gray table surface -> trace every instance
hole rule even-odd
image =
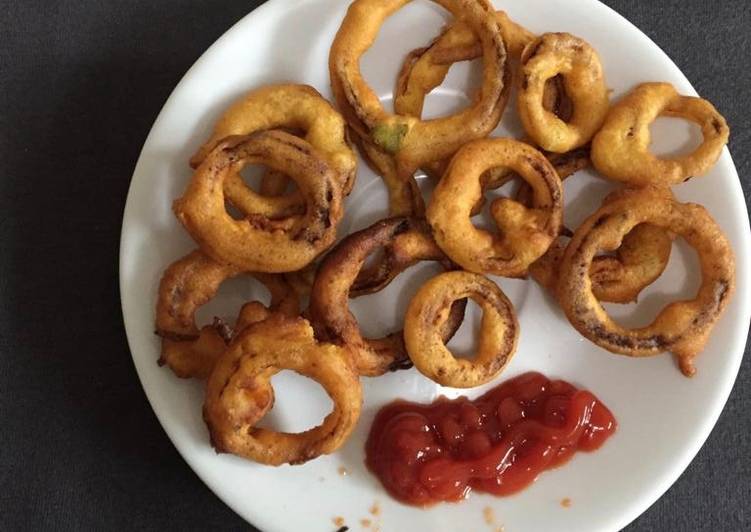
[[[205,487],[174,450],[148,405],[133,368],[122,325],[117,282],[117,259],[121,216],[131,173],[148,130],[174,85],[197,58],[227,28],[261,2],[244,0],[212,2],[205,0],[85,0],[48,2],[0,0],[0,325],[0,530],[55,530],[114,529],[165,530],[249,529],[247,525]],[[751,139],[747,125],[751,115],[751,4],[746,0],[606,0],[653,39],[673,58],[701,94],[716,104],[732,126],[731,148],[748,202],[751,191]],[[748,506],[751,502],[751,360],[746,356],[735,389],[707,444],[672,488],[627,530],[634,531],[661,530],[738,530],[751,528]]]

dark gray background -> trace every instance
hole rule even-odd
[[[247,525],[202,484],[174,450],[148,405],[132,365],[123,330],[117,283],[117,259],[121,218],[131,173],[148,130],[175,84],[195,60],[226,29],[261,2],[244,0],[138,0],[0,1],[0,316],[0,529],[128,529],[161,530],[249,529]],[[751,4],[746,0],[606,0],[665,49],[704,97],[714,102],[732,126],[731,148],[749,200],[751,90]],[[751,503],[751,361],[747,355],[729,403],[703,450],[669,492],[628,530],[740,530],[751,526],[749,511],[742,508]]]

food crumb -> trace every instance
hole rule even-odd
[[[363,527],[368,528],[371,526],[371,520],[369,519],[362,519],[361,518],[360,523]]]
[[[560,503],[562,507],[566,508],[570,508],[572,504],[572,502],[570,498],[566,497],[567,498],[563,498]]]
[[[349,473],[348,469],[343,466],[340,466],[337,471],[340,476],[347,476]]]
[[[369,511],[372,515],[377,516],[379,515],[381,510],[378,502],[375,502],[371,507]]]
[[[336,532],[340,532],[342,528],[348,529],[344,525],[345,522],[343,517],[339,516],[332,518],[332,521],[336,527],[340,527],[339,528]]]
[[[483,514],[486,524],[490,525],[494,525],[495,523],[495,518],[493,510],[489,507],[485,507],[483,510]]]
[[[336,530],[338,531],[335,532],[347,532],[349,529],[349,527],[345,526],[343,526]]]
[[[493,532],[504,532],[504,525],[497,525],[495,515],[493,509],[490,507],[485,507],[483,510],[483,514],[485,521],[489,526],[493,527]]]

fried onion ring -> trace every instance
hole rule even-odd
[[[302,139],[281,131],[272,130],[248,136],[228,138],[220,143],[197,169],[183,197],[175,201],[173,208],[178,218],[204,251],[218,261],[234,264],[243,270],[276,273],[300,270],[311,262],[335,240],[337,226],[343,214],[341,190],[336,181],[338,175],[315,148]],[[261,163],[283,172],[295,180],[307,204],[306,213],[286,220],[283,225],[261,216],[251,216],[244,220],[235,220],[226,212],[223,185],[227,177],[239,172],[242,167],[254,163]]]
[[[369,339],[363,337],[356,319],[348,309],[350,291],[368,256],[380,248],[387,246],[399,236],[419,228],[419,223],[412,219],[402,217],[383,220],[366,229],[350,235],[339,243],[326,257],[319,268],[311,293],[309,313],[317,338],[340,345],[347,345],[351,349],[355,367],[360,374],[366,376],[379,376],[391,370],[403,368],[408,361],[402,331],[394,332],[383,338]],[[442,331],[447,342],[462,323],[465,302],[457,302],[452,309],[451,316]]]
[[[483,52],[483,83],[478,97],[472,106],[464,111],[448,117],[425,121],[412,117],[390,114],[383,107],[378,97],[364,80],[359,68],[359,59],[373,43],[383,20],[412,0],[355,0],[350,6],[332,45],[329,58],[330,77],[335,98],[347,121],[362,137],[368,139],[388,153],[395,156],[400,175],[410,176],[423,164],[448,157],[469,140],[486,136],[497,126],[503,110],[506,52],[498,21],[490,4],[484,0],[432,0],[449,11],[458,19],[462,19],[481,40]]]
[[[608,88],[605,84],[602,66],[597,52],[582,39],[566,33],[546,33],[527,45],[521,59],[521,79],[517,103],[519,115],[525,130],[535,144],[547,151],[564,153],[587,144],[602,125],[609,108]],[[573,106],[570,119],[565,121],[543,106],[546,81],[561,75],[565,91]]]
[[[610,256],[596,256],[590,269],[593,293],[600,302],[624,303],[637,302],[640,292],[655,281],[663,272],[667,266],[671,252],[673,236],[670,232],[648,224],[643,224],[636,227],[624,237],[622,245]],[[559,266],[565,252],[567,236],[561,235],[541,258],[529,266],[529,274],[535,281],[553,294],[556,294]],[[553,154],[548,156],[563,181],[589,164],[589,148],[580,148],[566,154]],[[518,201],[528,206],[531,202],[532,192],[530,186],[524,183],[515,196]],[[615,200],[622,192],[615,192],[605,198],[604,203]],[[669,198],[674,198],[669,190],[665,189],[663,193]]]
[[[430,235],[429,228],[421,221],[413,221],[414,227],[408,231],[398,234],[389,242],[383,246],[383,253],[377,261],[371,266],[362,268],[350,290],[350,298],[354,298],[380,291],[384,288],[400,273],[411,266],[421,261],[432,261],[439,262],[445,270],[449,270],[455,267],[440,249]]]
[[[357,160],[347,138],[346,123],[340,114],[312,86],[297,84],[267,85],[251,91],[231,105],[217,122],[211,136],[198,150],[189,162],[196,169],[223,139],[230,136],[247,135],[266,130],[286,128],[301,131],[307,141],[321,152],[338,173],[343,195],[348,195],[354,185]],[[284,188],[276,194],[267,194],[262,188],[261,195],[247,187],[239,174],[233,174],[225,181],[225,193],[230,201],[245,214],[253,213],[277,218],[291,214],[304,203],[299,193],[282,195]],[[275,182],[274,189],[286,183],[279,175],[267,175],[263,178],[265,182]]]
[[[735,287],[735,262],[733,252],[725,235],[706,210],[698,204],[681,204],[666,197],[663,193],[652,187],[624,193],[604,206],[584,222],[574,235],[566,250],[560,269],[558,299],[569,320],[581,334],[599,346],[611,352],[634,357],[653,356],[665,351],[671,351],[678,359],[681,370],[687,377],[695,374],[694,359],[703,349],[714,326],[727,306]],[[625,235],[644,222],[655,225],[683,237],[698,252],[702,273],[702,284],[695,299],[674,302],[667,305],[649,326],[633,329],[623,328],[610,318],[594,296],[589,272],[596,253],[618,249]]]
[[[509,277],[523,277],[529,265],[543,255],[561,231],[563,200],[561,181],[549,161],[538,151],[524,143],[509,139],[484,139],[468,143],[454,157],[446,173],[437,186],[427,209],[427,218],[439,247],[455,262],[471,272],[488,273]],[[498,166],[510,167],[533,187],[532,204],[529,208],[509,198],[498,198],[491,203],[491,213],[502,234],[496,235],[475,227],[470,220],[471,212],[482,196],[481,176],[486,170]]]
[[[729,138],[729,128],[724,118],[710,102],[697,97],[681,96],[670,83],[645,83],[638,86],[613,106],[602,127],[592,142],[592,160],[596,169],[609,179],[635,186],[651,185],[666,186],[682,183],[695,176],[703,175],[714,166]],[[687,156],[667,159],[656,157],[648,149],[651,139],[649,126],[659,116],[678,117],[694,122],[702,128],[703,143]]]
[[[479,43],[469,27],[459,20],[450,26],[427,47],[414,50],[409,53],[403,64],[398,79],[394,97],[394,109],[399,114],[413,116],[418,118],[422,116],[425,97],[443,82],[453,62],[475,59],[481,55],[482,51]],[[535,35],[510,20],[503,11],[498,11],[497,15],[510,59],[518,61],[525,46],[535,39]],[[543,107],[565,121],[571,118],[571,105],[562,82],[562,77],[558,75],[546,81],[543,97]],[[499,167],[487,171],[483,176],[483,188],[497,188],[512,178],[512,172],[508,168]],[[422,168],[428,175],[437,180],[441,178],[449,163],[449,159],[425,163]],[[511,69],[506,69],[508,77],[504,82],[505,97],[508,98],[511,85]]]
[[[361,410],[362,394],[358,376],[351,366],[345,348],[316,342],[311,326],[302,318],[292,318],[276,315],[250,326],[236,338],[218,362],[208,381],[203,414],[216,452],[229,452],[267,465],[300,464],[324,454],[332,453],[344,443],[356,425]],[[273,406],[274,394],[270,379],[281,370],[291,370],[316,381],[323,387],[334,403],[334,409],[319,426],[300,433],[283,433],[255,426]]]
[[[495,283],[480,275],[461,271],[443,273],[424,284],[411,301],[405,316],[404,339],[410,358],[417,369],[424,375],[441,385],[459,388],[469,388],[487,383],[500,373],[510,360],[516,350],[519,328],[512,303]],[[440,333],[442,324],[447,320],[452,302],[468,297],[472,298],[483,309],[483,314],[478,351],[471,360],[455,358],[446,346]]]
[[[585,146],[565,153],[560,154],[549,152],[542,152],[553,166],[561,181],[590,166],[590,154],[589,147]],[[500,167],[485,172],[481,177],[483,190],[497,188],[514,178],[519,178],[518,174],[507,168]],[[522,180],[515,196],[516,201],[528,207],[532,205],[533,190],[527,182]],[[473,216],[481,212],[486,199],[482,196],[471,212]],[[497,170],[504,170],[503,175]],[[492,180],[501,178],[498,182]]]
[[[185,378],[207,378],[217,359],[226,348],[228,341],[233,334],[232,329],[218,318],[211,324],[198,329],[195,318],[196,310],[215,296],[219,287],[224,281],[242,274],[240,270],[232,266],[216,262],[197,249],[172,264],[166,269],[160,282],[156,311],[156,334],[163,339],[159,364],[169,366],[178,377]],[[271,294],[270,308],[288,315],[299,314],[299,299],[279,275],[251,274],[265,285]],[[242,329],[250,320],[241,316],[235,326],[235,331]],[[266,309],[260,302],[252,303]]]
[[[654,282],[664,271],[668,263],[672,245],[672,238],[669,232],[649,224],[640,224],[624,236],[622,243],[612,256],[595,256],[589,273],[595,298],[601,302],[624,303],[636,302],[641,291]],[[565,253],[566,246],[560,237],[543,256],[529,267],[529,274],[537,282],[552,293],[556,295],[560,263]]]
[[[482,47],[470,26],[462,20],[458,20],[445,29],[437,38],[426,47],[414,50],[408,54],[402,66],[397,83],[394,100],[394,109],[397,114],[418,117],[422,116],[425,97],[443,82],[452,64],[456,62],[471,60],[482,57]],[[508,54],[510,59],[518,59],[527,43],[534,39],[534,35],[515,23],[502,10],[496,13]],[[505,69],[504,90],[507,98],[511,82],[511,69]]]

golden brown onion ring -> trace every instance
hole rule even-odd
[[[273,315],[264,321],[252,324],[236,338],[218,362],[208,381],[204,409],[204,417],[210,433],[212,444],[218,452],[229,452],[267,465],[300,464],[324,454],[328,454],[341,447],[353,430],[361,412],[362,394],[358,376],[350,364],[346,349],[316,342],[310,324],[303,319]],[[272,376],[283,370],[291,370],[316,381],[323,387],[334,403],[334,409],[319,426],[300,433],[284,433],[255,426],[273,406],[274,392],[270,382]]]
[[[370,140],[385,151],[395,156],[400,174],[409,177],[423,164],[448,157],[469,140],[486,136],[496,127],[503,110],[504,80],[506,76],[506,52],[498,21],[490,4],[484,0],[432,0],[466,23],[481,41],[483,52],[483,82],[477,99],[470,108],[448,117],[425,121],[412,117],[390,114],[385,110],[378,97],[364,80],[359,68],[360,57],[371,47],[384,20],[411,0],[355,0],[350,6],[332,45],[329,58],[330,77],[335,98],[347,121],[362,137]]]
[[[587,144],[602,125],[609,108],[609,96],[598,54],[588,43],[577,37],[566,33],[546,33],[527,45],[521,59],[521,78],[517,104],[519,115],[526,132],[534,142],[544,150],[559,153],[567,152]],[[565,91],[573,106],[571,117],[567,122],[543,106],[546,82],[557,76],[562,76]]]
[[[481,55],[482,51],[479,43],[468,26],[459,20],[451,25],[427,47],[414,50],[409,53],[402,66],[394,96],[394,109],[399,114],[421,118],[425,98],[431,91],[442,83],[452,63],[459,61],[475,59]],[[509,19],[504,12],[498,10],[497,14],[510,59],[518,61],[525,46],[535,38],[533,34]],[[555,76],[546,82],[543,98],[543,107],[565,121],[569,120],[571,115],[570,99],[566,95],[561,76]],[[482,177],[484,188],[496,188],[501,186],[512,177],[510,169],[499,167],[487,171]],[[428,175],[437,180],[443,175],[449,163],[448,159],[423,164],[423,169]],[[512,69],[506,69],[506,73],[509,77],[504,82],[504,97],[508,98],[512,84],[511,75]]]
[[[446,173],[435,189],[426,214],[438,246],[455,262],[470,271],[512,277],[525,276],[529,265],[543,255],[561,231],[563,200],[561,181],[549,161],[538,151],[524,143],[509,139],[484,139],[468,143],[454,157]],[[481,176],[486,170],[499,166],[510,167],[532,186],[533,194],[531,208],[508,198],[498,198],[491,203],[491,213],[500,231],[498,235],[476,228],[470,220],[473,209],[482,196]]]
[[[709,101],[696,97],[681,96],[670,83],[645,83],[638,86],[613,106],[602,127],[592,142],[592,160],[596,169],[609,179],[635,186],[653,185],[658,186],[668,186],[681,183],[695,176],[703,175],[714,166],[729,138],[729,128],[724,118]],[[649,127],[658,116],[678,117],[694,122],[702,128],[703,143],[689,155],[667,159],[656,157],[648,150],[651,139]]]
[[[662,273],[667,266],[671,252],[673,236],[667,231],[648,224],[644,224],[636,227],[624,237],[623,244],[615,251],[614,255],[595,257],[590,272],[593,293],[599,301],[618,303],[636,302],[640,292],[655,281]],[[529,275],[543,287],[555,295],[558,278],[558,268],[565,252],[567,236],[561,235],[541,258],[529,266]],[[585,147],[563,154],[546,154],[563,181],[589,164],[589,149]],[[526,205],[531,205],[532,190],[528,185],[524,182],[516,195],[516,200]],[[619,195],[615,193],[608,196],[605,201],[610,201]],[[670,191],[666,190],[666,196],[672,198]]]
[[[585,146],[566,153],[560,154],[549,152],[541,152],[553,166],[561,181],[586,168],[590,165],[590,154],[589,147]],[[519,178],[519,175],[508,168],[500,167],[485,172],[481,177],[483,190],[497,188],[514,178]],[[533,190],[526,181],[522,180],[515,194],[516,201],[528,207],[532,205]],[[473,216],[480,212],[486,200],[482,196],[471,212]]]
[[[394,109],[397,114],[418,117],[422,116],[425,97],[443,82],[452,64],[456,62],[476,59],[482,56],[482,47],[469,25],[462,20],[458,20],[445,29],[428,47],[416,49],[409,53],[403,64],[398,78],[394,101]],[[496,15],[498,19],[506,48],[511,59],[519,59],[521,52],[528,42],[534,39],[534,35],[515,23],[502,11],[498,11]],[[507,94],[510,87],[510,69],[505,69],[505,73],[508,77],[504,82],[504,90]]]
[[[399,236],[419,228],[419,222],[412,219],[401,217],[381,221],[368,228],[350,235],[339,243],[326,257],[320,266],[311,293],[309,315],[319,339],[350,347],[356,369],[363,376],[379,376],[391,370],[403,368],[408,359],[404,345],[402,331],[394,332],[383,338],[371,339],[363,337],[356,319],[349,310],[350,291],[368,256],[379,249],[389,245]],[[460,326],[464,310],[464,302],[458,302],[453,308],[451,316],[443,330],[445,341],[449,340]]]
[[[230,106],[215,125],[211,137],[199,149],[189,163],[196,169],[215,147],[227,136],[246,135],[273,129],[284,129],[299,130],[307,141],[321,152],[338,173],[343,195],[348,195],[354,185],[357,161],[348,140],[346,124],[341,115],[312,86],[295,84],[267,85],[249,92]],[[273,218],[279,218],[299,213],[304,203],[299,193],[283,194],[286,184],[283,174],[264,175],[264,185],[259,194],[247,187],[239,174],[230,175],[225,182],[225,193],[230,202],[246,215],[252,213]],[[270,194],[269,187],[279,192]]]
[[[341,189],[336,180],[338,175],[317,150],[304,140],[284,132],[274,130],[243,137],[232,137],[220,143],[197,169],[183,197],[175,201],[173,208],[178,218],[204,251],[216,260],[236,265],[242,270],[275,273],[299,270],[308,265],[335,240],[337,226],[343,215]],[[260,216],[251,216],[244,220],[235,220],[226,211],[223,185],[227,177],[238,173],[246,164],[260,163],[283,172],[295,180],[306,203],[305,214],[279,222]]]
[[[516,350],[519,328],[512,303],[495,283],[480,275],[461,271],[455,271],[442,274],[428,281],[417,293],[411,301],[405,316],[404,339],[410,358],[417,369],[424,375],[441,385],[459,388],[469,388],[487,383],[500,373],[510,360]],[[478,351],[471,360],[455,358],[445,345],[445,341],[441,336],[441,326],[448,318],[452,302],[471,297],[483,310]]]
[[[672,245],[672,237],[670,233],[658,227],[648,224],[640,224],[625,236],[621,245],[612,256],[596,256],[589,271],[593,294],[599,301],[625,304],[637,301],[641,291],[654,282],[662,274],[668,263]],[[564,237],[560,237],[543,256],[529,267],[529,274],[537,282],[552,293],[556,295],[560,263],[565,253],[566,246],[563,242]]]
[[[207,378],[217,359],[226,348],[228,341],[233,333],[230,327],[216,317],[213,324],[198,328],[195,319],[196,310],[215,296],[219,287],[224,281],[242,274],[237,268],[215,261],[197,249],[172,264],[166,269],[160,282],[156,311],[156,334],[163,338],[159,365],[168,365],[176,375],[182,378]],[[271,294],[270,308],[289,315],[299,314],[299,299],[279,275],[251,274],[264,284]],[[234,331],[242,329],[248,320],[238,318]],[[266,308],[260,303],[254,301],[254,305]]]
[[[558,299],[569,320],[580,333],[599,346],[614,353],[635,357],[653,356],[668,350],[677,356],[683,373],[689,377],[695,373],[693,360],[703,349],[714,326],[727,306],[735,287],[735,264],[733,252],[725,235],[706,210],[698,204],[682,204],[666,197],[663,191],[649,187],[624,193],[604,206],[584,222],[574,235],[566,250],[560,269]],[[589,273],[593,260],[598,253],[615,250],[620,246],[624,237],[636,227],[645,223],[657,226],[683,237],[698,252],[702,273],[702,284],[695,299],[669,303],[651,324],[643,328],[630,329],[620,326],[611,319],[592,293],[592,284]]]
[[[432,261],[439,262],[445,270],[449,270],[455,267],[437,245],[430,234],[430,230],[422,220],[412,220],[413,227],[409,230],[394,236],[392,240],[383,246],[382,253],[373,264],[362,268],[350,290],[350,298],[355,298],[360,296],[377,292],[384,288],[400,273],[411,266],[421,261]]]

